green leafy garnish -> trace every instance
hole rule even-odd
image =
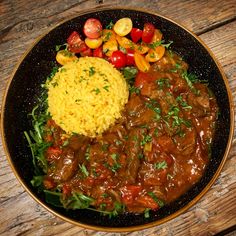
[[[168,167],[166,161],[162,161],[162,162],[155,163],[154,166],[156,169],[166,169]]]
[[[156,195],[152,192],[148,192],[148,195],[152,197],[155,202],[161,207],[163,207],[164,206],[164,202],[162,200],[158,199]]]

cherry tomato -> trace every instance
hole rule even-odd
[[[155,28],[154,34],[150,43],[161,41],[162,37],[162,34],[160,30],[156,29]]]
[[[99,38],[94,39],[88,38],[86,38],[85,41],[86,44],[89,48],[94,49],[95,49],[101,46],[103,42],[101,37]]]
[[[102,26],[101,22],[97,19],[93,18],[89,18],[85,23],[83,29],[84,33],[88,38],[95,39],[100,37],[102,33]]]
[[[126,64],[129,65],[135,65],[134,56],[134,50],[130,49],[126,49],[127,52],[126,57]]]
[[[67,63],[78,59],[78,57],[77,57],[72,53],[65,50],[61,50],[57,52],[56,56],[56,60],[59,64],[63,65],[67,64]]]
[[[93,54],[92,49],[88,47],[87,48],[87,49],[81,52],[80,55],[83,57],[88,56],[92,56]]]
[[[104,43],[103,46],[103,52],[104,52],[106,56],[111,56],[114,51],[118,50],[118,44],[116,40],[114,39],[110,39],[110,40]]]
[[[102,48],[102,46],[99,47],[93,50],[93,57],[96,57],[103,58],[104,56]]]
[[[142,38],[143,31],[137,28],[132,28],[130,35],[133,42],[136,43]]]
[[[79,34],[77,33],[79,32],[73,31],[70,35],[67,40],[68,46],[68,50],[71,52],[75,53],[79,53],[87,48],[85,42],[81,39]]]
[[[163,56],[165,52],[165,47],[161,46],[157,46],[155,49],[151,49],[149,50],[147,55],[145,57],[146,60],[150,62],[155,62],[161,59]]]
[[[111,62],[116,68],[120,68],[125,66],[126,64],[126,56],[122,51],[116,50],[118,51],[114,51],[111,56]]]
[[[116,34],[113,30],[105,29],[103,30],[102,31],[102,36],[101,36],[103,41],[105,42],[111,40],[112,39],[116,39]]]
[[[154,34],[155,30],[155,26],[151,23],[145,23],[144,25],[142,37],[142,41],[146,43],[150,43]]]
[[[136,52],[135,51],[134,56],[135,63],[138,69],[143,72],[147,72],[150,68],[150,64],[149,63],[145,58],[144,56]]]
[[[116,34],[118,34],[120,36],[124,36],[130,33],[132,29],[132,20],[129,18],[122,18],[118,20],[115,24],[113,28]]]
[[[125,37],[122,37],[118,35],[116,35],[116,39],[119,45],[124,48],[126,49],[129,48],[134,48],[135,44],[129,39]]]

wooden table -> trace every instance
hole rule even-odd
[[[38,36],[44,33],[59,22],[87,9],[114,6],[126,6],[147,9],[167,16],[187,27],[198,35],[211,49],[222,66],[227,77],[236,103],[236,0],[230,0],[221,1],[215,0],[204,1],[194,0],[187,1],[167,0],[138,0],[134,1],[120,0],[87,0],[56,0],[52,1],[44,0],[39,1],[25,0],[1,0],[0,5],[0,96],[1,103],[6,85],[17,62],[22,55],[30,46]],[[226,163],[218,179],[207,194],[194,206],[185,213],[174,219],[162,225],[138,232],[120,234],[99,232],[84,229],[63,221],[48,212],[34,201],[25,191],[18,182],[10,168],[0,140],[0,235],[104,235],[110,236],[119,235],[130,235],[134,236],[149,235],[214,235],[222,231],[234,235],[233,231],[236,224],[236,136],[234,136],[233,144]]]

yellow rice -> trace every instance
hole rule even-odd
[[[82,57],[77,60],[69,63],[60,68],[59,70],[48,84],[48,109],[54,120],[61,128],[69,134],[74,133],[82,134],[87,136],[94,137],[109,128],[117,119],[121,117],[121,112],[128,100],[128,87],[123,75],[108,62],[104,59],[93,57]]]

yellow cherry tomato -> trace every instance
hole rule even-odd
[[[96,49],[96,48],[100,47],[103,42],[102,38],[101,37],[96,39],[87,38],[85,39],[85,43],[88,47],[92,49]]]
[[[150,65],[148,61],[146,60],[144,56],[136,52],[134,54],[134,60],[136,65],[139,70],[143,72],[146,72],[150,69]]]
[[[118,34],[120,36],[124,36],[130,33],[132,29],[133,26],[132,21],[130,18],[122,18],[118,20],[115,24],[113,28],[116,34]]]
[[[72,53],[66,50],[61,50],[59,51],[58,51],[56,56],[56,60],[59,64],[63,65],[67,64],[67,63],[78,59],[78,57],[77,57]]]
[[[145,57],[146,60],[150,62],[155,62],[161,59],[163,56],[165,52],[165,47],[161,46],[158,46],[154,49],[150,49]]]
[[[103,42],[104,42],[108,41],[112,39],[116,39],[116,34],[113,30],[105,29],[102,31],[102,37],[101,35]]]
[[[142,54],[144,54],[148,52],[149,48],[147,45],[140,43],[142,44],[135,44],[134,49],[137,53]]]
[[[116,39],[119,45],[122,47],[128,49],[126,48],[134,49],[135,45],[131,40],[125,37],[122,37],[118,35],[116,35]]]
[[[105,55],[110,56],[112,55],[112,52],[118,50],[118,44],[116,40],[114,39],[112,39],[108,41],[103,44],[103,53],[104,51]]]
[[[157,42],[162,40],[162,34],[160,30],[156,29],[155,28],[154,34],[150,43],[152,43]]]

